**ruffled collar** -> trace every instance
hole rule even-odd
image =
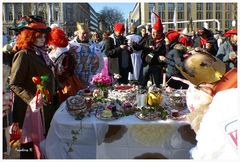
[[[68,48],[67,47],[59,48],[61,47],[57,48],[56,50],[50,52],[49,54],[49,58],[54,62],[56,62],[57,59],[64,53],[68,51]]]

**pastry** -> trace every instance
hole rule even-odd
[[[67,99],[66,103],[67,105],[67,111],[72,115],[77,115],[81,114],[85,112],[87,108],[85,101],[85,99],[81,96],[77,95],[75,96],[71,96]]]

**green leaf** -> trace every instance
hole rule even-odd
[[[75,134],[75,131],[73,130],[71,130],[71,134]]]
[[[73,152],[73,150],[71,146],[68,151],[69,152]]]

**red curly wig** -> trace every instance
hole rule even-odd
[[[43,34],[45,33],[46,34],[45,39],[46,37],[46,42],[47,42],[49,35],[47,32],[43,32],[37,31],[39,29],[44,29],[48,27],[45,24],[41,23],[32,23],[27,26],[31,29],[23,29],[17,36],[17,38],[16,45],[19,50],[24,49],[28,49],[30,48],[30,44],[33,44],[36,40],[38,38]],[[36,30],[34,30],[35,28]]]
[[[58,47],[66,47],[68,44],[68,40],[65,35],[64,31],[62,29],[55,27],[57,28],[54,28],[51,30],[49,39],[47,43],[48,45],[52,45]]]

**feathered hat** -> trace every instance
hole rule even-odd
[[[163,26],[160,18],[159,15],[158,15],[154,12],[152,13],[154,13],[156,17],[156,21],[154,25],[153,24],[153,29],[157,30],[158,31],[163,32]]]
[[[46,26],[46,25],[44,21],[43,17],[35,15],[30,15],[32,16],[24,16],[19,20],[20,22],[18,26],[14,28],[10,28],[10,30],[15,30],[13,31],[19,32],[23,30],[24,29],[33,30],[35,31],[44,33],[52,31],[51,30],[51,28]]]

